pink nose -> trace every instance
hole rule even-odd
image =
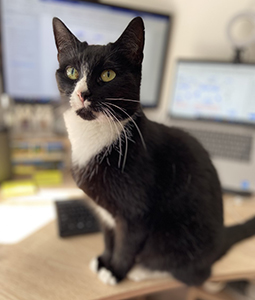
[[[81,102],[84,103],[84,100],[81,94],[81,92],[77,92],[77,94]]]

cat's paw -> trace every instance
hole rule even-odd
[[[99,269],[99,264],[98,257],[96,257],[92,259],[89,265],[90,270],[94,273],[98,273]]]
[[[202,286],[203,290],[204,290],[209,293],[211,294],[215,294],[221,291],[225,288],[226,284],[225,282],[206,281]]]
[[[107,268],[107,266],[103,257],[104,256],[98,256],[91,260],[90,264],[89,265],[90,268],[93,273],[98,273],[101,268]]]
[[[151,270],[144,267],[140,265],[135,265],[129,272],[127,275],[127,278],[133,281],[138,282],[150,279],[165,278],[171,277],[170,273],[161,271]]]
[[[109,285],[113,286],[117,284],[118,282],[118,281],[114,275],[113,275],[111,271],[106,269],[107,268],[101,268],[98,273],[98,276],[101,281],[106,284]]]
[[[116,285],[120,280],[121,279],[117,279],[117,277],[113,275],[112,271],[109,270],[104,264],[102,260],[101,256],[100,256],[92,259],[89,265],[90,268],[93,273],[98,274],[98,278],[104,283],[108,285]]]

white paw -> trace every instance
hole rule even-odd
[[[112,274],[110,271],[105,268],[101,268],[98,274],[99,279],[104,283],[108,285],[112,285],[112,286],[117,284],[117,280],[116,279]]]
[[[98,273],[98,258],[96,257],[92,259],[89,265],[90,269],[93,273]]]
[[[135,266],[131,269],[127,275],[128,279],[132,280],[133,281],[138,282],[146,279],[147,278],[145,269],[137,265]]]
[[[144,267],[139,265],[135,265],[129,272],[127,275],[128,279],[133,280],[131,281],[139,282],[145,280],[161,278],[166,278],[171,276],[170,273],[166,272],[158,271],[153,271],[148,269]]]
[[[215,294],[221,291],[225,288],[226,284],[225,282],[219,282],[207,281],[203,284],[202,288],[207,292],[211,294]]]

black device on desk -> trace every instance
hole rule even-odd
[[[99,232],[100,230],[99,224],[97,220],[93,214],[90,208],[85,204],[83,200],[77,199],[72,200],[64,200],[55,202],[56,206],[58,222],[59,236],[62,237],[72,236],[82,234]]]

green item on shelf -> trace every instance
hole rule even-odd
[[[62,184],[63,180],[63,175],[61,171],[57,170],[39,170],[41,171],[36,171],[34,174],[34,179],[36,183],[39,187],[43,186],[47,186],[58,185]]]

